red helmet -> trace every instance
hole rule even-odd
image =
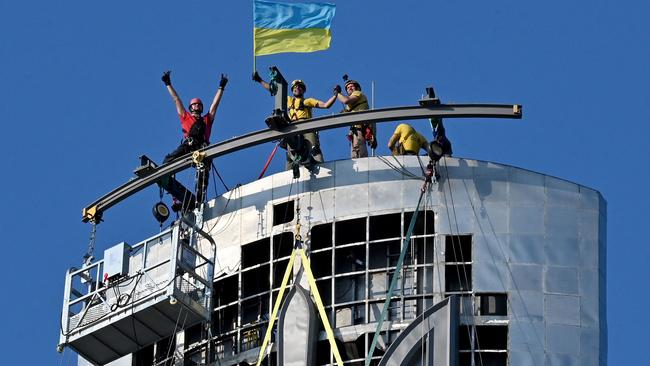
[[[196,104],[200,105],[198,109],[200,113],[201,112],[203,111],[203,104],[200,98],[194,98],[190,100],[189,107],[191,113],[192,109],[192,106]]]

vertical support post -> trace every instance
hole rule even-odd
[[[287,104],[288,88],[288,84],[286,80],[283,76],[280,71],[276,66],[272,66],[270,69],[273,76],[273,81],[277,87],[277,91],[274,95],[274,111],[280,110],[284,113],[288,112],[287,111]]]
[[[173,296],[176,283],[175,279],[177,270],[177,264],[179,256],[180,244],[180,225],[175,225],[172,230],[171,242],[171,246],[170,269],[170,283],[166,293],[170,296]]]
[[[64,334],[67,334],[69,330],[69,305],[72,286],[72,279],[71,272],[76,270],[74,267],[67,270],[64,288],[64,295],[62,313],[61,312],[62,337],[67,340],[67,336]],[[60,345],[65,343],[65,341],[60,344]]]
[[[269,128],[276,130],[281,129],[289,124],[289,118],[287,112],[287,106],[288,84],[277,67],[273,66],[270,69],[270,91],[274,98],[274,108],[271,116],[266,118],[265,122]]]

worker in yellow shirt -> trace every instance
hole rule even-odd
[[[315,108],[327,109],[332,106],[336,99],[336,95],[332,96],[325,102],[319,100],[314,98],[305,98],[304,94],[306,91],[306,84],[301,80],[294,80],[291,84],[291,89],[293,96],[288,96],[287,99],[288,114],[291,121],[296,121],[313,118],[312,109]],[[324,161],[319,141],[318,134],[314,132],[310,132],[303,135],[305,141],[313,159],[317,163],[322,163]],[[257,71],[253,75],[253,81],[258,82],[265,90],[270,90],[270,85],[261,78]],[[286,170],[292,169],[291,158],[287,150],[287,161]]]
[[[351,158],[356,158],[367,157],[368,153],[366,143],[370,145],[373,150],[377,146],[375,133],[376,131],[374,124],[358,124],[350,127],[350,131],[348,138],[351,143]],[[361,111],[370,109],[367,98],[362,92],[360,84],[354,80],[346,80],[344,87],[348,96],[341,94],[341,87],[337,85],[334,89],[334,93],[337,98],[344,106],[342,113]],[[347,75],[343,78],[346,79]]]
[[[416,131],[413,127],[403,122],[402,124],[398,125],[388,143],[388,147],[391,151],[393,155],[418,155],[420,149],[425,149],[429,154],[430,147],[426,138]]]

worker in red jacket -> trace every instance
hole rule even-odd
[[[178,94],[171,84],[170,71],[166,71],[161,78],[173,100],[179,117],[183,133],[183,139],[180,145],[173,151],[165,156],[163,164],[170,162],[182,156],[208,146],[215,115],[223,94],[225,87],[228,82],[228,77],[222,73],[219,83],[219,87],[215,95],[207,113],[203,115],[203,104],[200,98],[195,98],[191,99],[188,107],[189,113],[185,108]],[[196,190],[197,204],[203,203],[208,184],[209,174],[211,167],[211,160],[207,159],[203,161],[204,167],[197,178]]]

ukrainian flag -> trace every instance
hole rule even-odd
[[[335,13],[335,5],[324,3],[284,3],[254,0],[254,56],[288,52],[312,52],[329,48],[331,39],[330,27]]]

